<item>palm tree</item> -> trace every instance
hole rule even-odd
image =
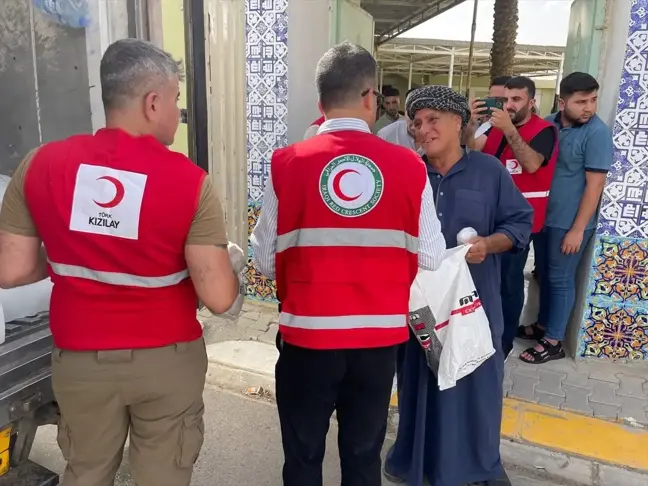
[[[516,49],[516,42],[518,22],[518,0],[495,0],[494,15],[493,43],[491,51],[491,77],[514,74],[514,64]]]

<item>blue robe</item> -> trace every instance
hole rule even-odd
[[[458,381],[456,387],[440,392],[435,377],[428,368],[420,345],[413,336],[400,350],[397,371],[399,410],[399,424],[396,442],[389,452],[385,466],[387,473],[405,480],[408,486],[423,486],[426,478],[431,486],[462,486],[467,483],[494,480],[503,474],[499,451],[502,410],[502,390],[504,359],[501,344],[503,321],[500,293],[500,255],[491,254],[480,264],[470,265],[471,274],[489,320],[496,353],[473,373]],[[456,235],[464,227],[473,227],[481,237],[503,232],[513,241],[513,251],[523,249],[528,243],[532,226],[533,210],[517,188],[502,163],[493,157],[477,152],[469,152],[443,177],[428,164],[428,173],[437,203],[437,211],[448,248],[457,246]]]

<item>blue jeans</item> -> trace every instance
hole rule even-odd
[[[540,288],[540,309],[538,319],[538,323],[546,327],[545,337],[549,339],[563,341],[567,326],[575,301],[576,273],[585,249],[594,233],[593,228],[584,232],[582,243],[577,253],[568,255],[563,254],[561,250],[562,242],[568,230],[554,228],[545,228],[546,262],[546,272],[541,271]]]
[[[502,349],[506,357],[512,350],[525,300],[524,287],[524,270],[528,257],[530,244],[524,250],[517,252],[509,252],[502,254],[501,265],[501,295],[504,325],[504,330],[502,338]],[[534,246],[535,261],[538,275],[543,273],[544,259],[544,233],[540,232],[532,234],[530,239]]]

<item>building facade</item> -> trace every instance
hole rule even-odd
[[[570,66],[590,71],[602,84],[600,114],[613,130],[615,150],[614,162],[605,187],[597,233],[590,254],[580,271],[579,296],[572,318],[569,342],[576,358],[648,359],[648,0],[610,0],[603,2],[576,0],[572,12],[572,24],[567,50],[570,60],[564,74],[570,73]],[[246,5],[248,169],[248,227],[252,231],[259,214],[272,151],[296,140],[317,113],[313,77],[316,61],[328,47],[346,35],[331,34],[330,26],[309,40],[310,48],[304,48],[308,13],[289,0],[247,0]],[[248,272],[248,294],[251,298],[272,302],[276,300],[274,283],[262,276],[250,265]],[[596,53],[582,48],[582,44],[603,29],[599,48]],[[326,2],[321,4],[318,13],[316,0],[310,15],[316,18],[327,12]]]
[[[608,12],[620,17],[610,25],[610,44],[617,44],[618,58],[622,59],[613,119],[611,123],[615,150],[614,160],[604,191],[592,257],[590,261],[585,296],[584,314],[577,329],[576,358],[593,357],[632,360],[648,360],[648,0],[628,0],[608,5]],[[620,69],[611,65],[609,58],[599,60],[599,72]]]

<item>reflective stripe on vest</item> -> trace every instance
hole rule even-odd
[[[116,272],[97,271],[84,267],[72,265],[56,263],[48,261],[54,273],[63,277],[72,277],[85,279],[112,285],[127,286],[149,288],[160,288],[172,286],[178,284],[190,276],[187,269],[169,275],[153,277],[148,277]]]
[[[345,316],[323,317],[316,317],[298,316],[284,312],[282,312],[279,321],[280,325],[290,327],[314,330],[342,330],[368,328],[399,328],[406,325],[407,319],[406,315],[359,315]]]
[[[404,249],[417,254],[419,246],[418,238],[400,230],[374,229],[351,229],[329,228],[309,228],[295,230],[278,236],[276,253],[295,247],[390,247]]]
[[[525,198],[529,199],[534,198],[544,198],[549,197],[550,191],[537,191],[535,192],[523,192],[522,194]]]

